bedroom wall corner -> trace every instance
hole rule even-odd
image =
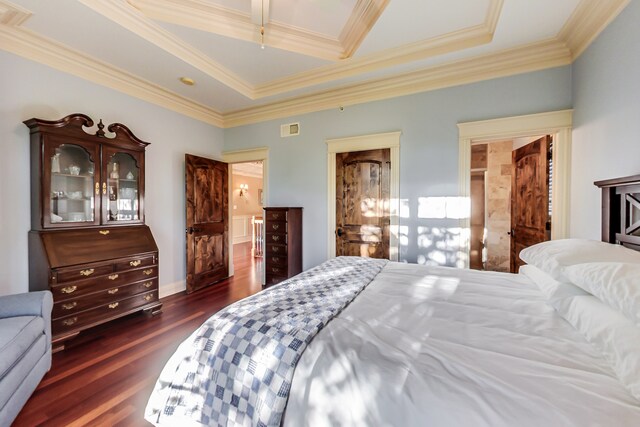
[[[640,81],[637,77],[640,73],[640,56],[637,51],[640,44],[640,2],[632,1],[575,62],[572,69],[574,116],[572,159],[572,184],[570,232],[572,237],[600,239],[600,191],[593,185],[593,181],[631,175],[640,174]]]
[[[0,67],[2,74],[0,87],[0,295],[24,292],[28,291],[28,255],[27,234],[30,228],[29,159],[28,129],[21,121],[34,117],[50,119],[59,119],[71,113],[86,113],[95,120],[102,118],[105,124],[116,122],[124,123],[140,138],[151,143],[146,154],[146,185],[145,204],[146,222],[150,227],[158,244],[160,257],[160,295],[165,296],[184,289],[185,266],[184,253],[185,242],[184,233],[185,216],[184,163],[185,152],[208,157],[220,158],[222,154],[223,130],[179,114],[8,53],[0,51]]]

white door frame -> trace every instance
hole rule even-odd
[[[231,151],[226,151],[222,153],[222,161],[229,164],[238,163],[244,163],[258,161],[263,161],[263,203],[266,205],[268,198],[268,159],[269,147],[259,147],[257,148]],[[228,232],[229,276],[234,276],[233,251],[233,246],[232,231],[231,228]],[[228,205],[229,213],[228,213],[230,220],[233,215],[233,189],[231,188],[232,176],[232,172],[230,168],[228,175],[229,201]],[[264,283],[264,271],[263,273],[262,283]],[[231,219],[229,224],[232,224]]]
[[[569,236],[569,213],[572,122],[573,110],[563,110],[558,111],[472,122],[459,123],[459,189],[460,197],[470,199],[470,179],[471,169],[470,164],[471,144],[477,142],[483,142],[538,135],[553,135],[553,159],[554,171],[552,179],[552,239],[561,239]],[[466,253],[465,268],[469,266],[470,243],[468,235],[461,233],[460,252]],[[461,219],[461,230],[470,230],[470,217]]]
[[[399,254],[399,240],[398,236],[399,224],[399,185],[400,177],[399,173],[400,131],[385,133],[326,140],[328,151],[328,173],[327,177],[328,199],[328,231],[327,236],[328,258],[334,258],[336,253],[335,235],[336,223],[336,153],[363,151],[377,149],[390,149],[390,204],[389,208],[390,216],[390,245],[389,256],[391,261],[397,261]]]

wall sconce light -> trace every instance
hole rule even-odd
[[[244,194],[248,192],[248,184],[240,184],[239,188],[240,188],[239,196],[242,197],[243,197],[246,195]]]

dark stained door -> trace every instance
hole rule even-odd
[[[550,236],[549,193],[549,168],[551,140],[551,136],[545,136],[513,152],[512,173],[511,220],[511,272],[515,273],[523,263],[518,256],[521,250],[534,244],[549,240]]]
[[[186,281],[187,294],[219,281],[228,277],[228,164],[204,158],[186,154],[185,158],[186,168],[186,253],[187,276]]]
[[[389,233],[390,219],[389,208],[390,186],[390,148],[346,153],[337,153],[336,158],[336,256],[347,255],[389,259]]]

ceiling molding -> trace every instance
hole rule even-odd
[[[86,6],[174,56],[178,58],[248,98],[253,99],[253,88],[238,76],[218,63],[212,60],[203,53],[189,45],[146,17],[146,16],[123,0],[77,0]]]
[[[169,91],[157,85],[97,59],[41,36],[27,29],[12,26],[0,25],[0,49],[4,50],[62,71],[157,105],[204,122],[220,127],[224,124],[222,115],[208,107]]]
[[[353,12],[349,18],[339,37],[343,50],[342,54],[340,59],[344,59],[349,58],[353,55],[379,18],[388,4],[390,0],[358,0]]]
[[[571,53],[565,44],[555,39],[513,48],[496,53],[453,62],[426,69],[319,92],[278,102],[224,114],[224,124],[226,128],[274,119],[390,98],[502,77],[570,64],[571,60]]]
[[[251,15],[198,0],[127,0],[131,5],[139,10],[149,18],[221,35],[228,37],[261,44],[260,35],[256,26],[251,19]],[[264,45],[332,61],[340,60],[343,56],[343,47],[338,39],[329,37],[299,28],[272,21],[265,25]]]
[[[3,24],[13,26],[17,26],[23,24],[32,14],[31,12],[23,8],[8,1],[4,0],[0,0],[0,24]]]
[[[595,39],[619,14],[625,7],[629,4],[630,0],[582,0],[578,5],[575,10],[558,35],[558,38],[564,41],[571,50],[574,59],[578,58]]]

